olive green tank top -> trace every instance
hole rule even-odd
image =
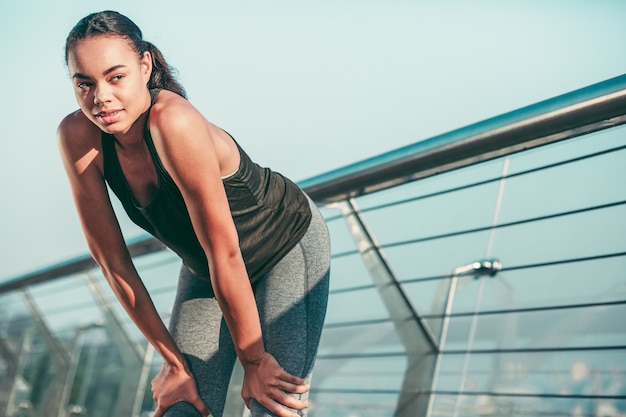
[[[237,143],[240,155],[240,163],[236,173],[222,180],[227,195],[231,213],[238,233],[240,247],[250,280],[253,282],[268,272],[296,245],[305,233],[311,220],[311,213],[307,197],[295,183],[268,168],[261,167],[253,162]],[[140,227],[155,237],[181,257],[185,265],[197,275],[209,278],[208,261],[195,233],[182,195],[177,186],[162,164],[146,124],[144,131],[144,139],[151,155],[157,175],[157,187],[151,202],[143,208],[138,204],[124,175],[117,156],[114,137],[103,132],[102,141],[105,179],[111,189],[119,199],[131,220]],[[151,90],[152,104],[161,90]]]

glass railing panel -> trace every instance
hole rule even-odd
[[[401,242],[427,238],[491,225],[498,188],[498,183],[494,182],[448,193],[429,198],[415,200],[377,210],[369,210],[362,212],[365,220],[379,242],[383,247]]]
[[[557,310],[544,310],[480,315],[476,322],[476,332],[472,344],[472,349],[537,349],[541,348],[558,349],[566,349],[590,347],[610,347],[619,346],[626,347],[626,323],[623,319],[626,309],[626,305],[605,305]],[[452,328],[461,328],[471,326],[472,317],[453,317],[449,340],[454,340],[456,335]]]
[[[331,249],[333,254],[338,254],[355,250],[355,245],[354,240],[348,229],[346,223],[338,210],[333,210],[326,221],[330,236],[331,236]]]
[[[493,278],[482,277],[482,281],[459,280],[458,290],[454,300],[465,300],[465,305],[460,304],[452,312],[446,347],[463,348],[463,343],[469,339],[467,334],[471,321],[471,314],[478,308],[474,305],[480,294],[480,305],[477,311],[481,313],[480,320],[486,321],[490,317],[505,317],[519,311],[519,314],[544,314],[547,318],[556,313],[551,310],[561,311],[574,316],[578,308],[582,309],[596,307],[602,310],[616,308],[626,304],[626,287],[623,281],[623,270],[624,258],[610,262],[617,268],[611,268],[611,273],[599,276],[596,280],[587,279],[594,274],[582,275],[580,280],[571,279],[573,274],[568,275],[568,268],[558,267],[549,267],[550,272],[544,271],[537,275],[523,271],[505,271]],[[434,331],[441,328],[443,318],[442,310],[422,315]],[[406,285],[409,293],[420,293],[421,283]],[[505,323],[499,326],[517,330],[518,319],[512,320],[510,326]],[[516,280],[506,278],[515,273]],[[557,282],[549,282],[554,276]],[[546,288],[540,292],[536,288]],[[583,313],[585,319],[591,318]],[[459,334],[463,337],[453,337]]]
[[[324,393],[316,394],[312,392],[312,398],[316,398],[317,402],[313,402],[309,413],[310,415],[330,417],[359,416],[357,417],[371,417],[392,416],[397,406],[397,394],[388,394],[384,392],[378,393]]]
[[[74,385],[74,391],[69,403],[84,407],[88,416],[103,417],[115,415],[120,396],[128,393],[120,391],[122,382],[126,376],[127,371],[116,347],[109,344],[84,345],[79,364],[78,373]]]
[[[443,348],[431,415],[571,415],[625,412],[626,347],[626,290],[622,273],[626,267],[626,188],[622,185],[626,174],[626,127],[618,127],[437,175],[356,198],[357,206],[416,313]],[[95,279],[131,342],[145,348],[146,342],[117,301],[96,267],[91,271],[29,287],[27,292],[43,316],[45,328],[39,326],[20,291],[0,296],[0,334],[23,360],[18,371],[23,380],[17,397],[27,414],[47,415],[59,371],[53,337],[68,356],[78,359],[68,403],[85,409],[90,417],[114,415],[121,400],[136,395],[137,384],[125,391],[120,388],[125,377],[137,371],[127,367],[130,344],[111,339],[111,321],[88,287],[86,276]],[[333,247],[331,290],[328,313],[315,375],[310,416],[394,416],[409,358],[386,306],[374,285],[339,210],[331,205],[321,208],[328,221]],[[180,263],[169,250],[137,257],[134,261],[165,322],[169,320]],[[450,316],[442,315],[453,270],[489,256],[501,260],[504,269],[493,276],[458,276]],[[132,241],[146,235],[121,215],[122,226]],[[462,157],[458,141],[446,138],[456,155],[437,153],[449,157]],[[9,371],[9,361],[0,358],[0,378]],[[152,362],[151,374],[157,373],[161,360],[157,354]],[[152,408],[147,387],[144,410]],[[393,154],[408,157],[407,148]],[[492,228],[494,213],[498,213],[497,225]],[[365,165],[384,161],[374,158]]]
[[[85,286],[86,285],[83,274],[78,274],[74,276],[68,276],[61,279],[49,281],[35,285],[29,286],[29,292],[35,297],[43,299],[49,297],[57,301],[62,301],[62,297],[57,297],[60,294],[73,300],[77,300],[81,298],[85,298],[88,293]],[[52,299],[49,303],[55,303]]]
[[[406,367],[406,357],[400,355],[394,356],[385,356],[379,355],[374,358],[367,356],[352,356],[326,359],[320,354],[315,372],[315,390],[322,392],[336,392],[355,391],[364,393],[382,391],[394,392],[399,393],[401,389],[404,374]]]
[[[528,173],[523,175],[507,178],[501,215],[498,222],[506,223],[529,219],[614,203],[626,200],[626,189],[622,180],[626,177],[626,146],[625,148],[605,154],[564,164],[547,169]],[[511,166],[515,165],[517,161],[511,160]],[[557,162],[568,161],[561,158]]]
[[[102,313],[88,288],[85,280],[78,277],[74,277],[68,280],[45,283],[32,287],[29,291],[36,306],[50,331],[55,335],[63,329],[70,327],[81,327],[102,321]],[[66,342],[66,338],[60,338],[61,341]]]
[[[414,307],[422,317],[430,315],[438,315],[443,314],[449,291],[449,278],[445,277],[433,277],[431,278],[425,278],[403,283],[402,288],[409,297]]]
[[[47,415],[58,407],[57,399],[64,382],[65,361],[63,363],[65,345],[55,339],[51,340],[44,330],[39,326],[34,326],[27,330],[20,339],[16,340],[14,347],[16,355],[17,378],[13,387],[16,398],[13,402],[13,410],[21,409],[26,413],[32,413],[36,415]]]
[[[22,334],[25,329],[30,327],[32,323],[32,318],[29,311],[27,309],[19,292],[15,291],[10,293],[2,294],[0,297],[0,331],[4,331],[8,334]]]
[[[321,361],[327,361],[323,358],[332,357],[333,355],[352,356],[357,356],[363,354],[403,354],[404,348],[393,323],[389,321],[349,325],[327,326],[323,332],[319,354]]]
[[[88,416],[105,415],[112,413],[122,375],[123,363],[117,353],[117,349],[112,345],[104,329],[87,329],[77,336],[73,347],[69,352],[73,361],[73,375],[70,394],[68,398],[68,408],[82,411]]]
[[[484,414],[489,407],[493,415],[520,415],[525,408],[527,414],[538,415],[545,413],[556,416],[560,412],[573,413],[573,406],[594,407],[601,405],[626,406],[623,396],[626,356],[624,351],[591,351],[532,352],[515,352],[490,355],[472,354],[468,359],[462,354],[444,355],[435,391],[435,412],[431,415],[453,415],[453,410],[460,411],[459,415],[472,415],[468,411],[482,405]]]
[[[488,289],[492,288],[493,296],[484,297],[481,306],[482,311],[497,310],[504,308],[523,309],[564,306],[591,303],[618,302],[626,299],[626,283],[624,279],[624,271],[626,271],[626,254],[619,256],[582,261],[577,261],[538,267],[521,268],[514,270],[505,270],[498,274],[497,278],[487,284]],[[538,287],[543,290],[537,292]]]
[[[390,263],[398,279],[402,282],[449,275],[453,273],[454,269],[484,258],[487,251],[489,235],[488,230],[470,233],[464,233],[448,237],[434,237],[428,240],[394,246],[383,247],[384,252]]]
[[[603,154],[607,152],[615,151],[626,146],[626,126],[618,126],[607,130],[603,130],[545,146],[528,150],[508,156],[512,163],[509,168],[509,175],[518,175],[530,170],[539,169],[559,161],[565,161],[573,159],[591,157],[596,158],[602,155],[592,156],[598,153]]]
[[[170,250],[164,250],[141,257],[134,263],[145,286],[149,289],[171,285],[176,285],[182,263],[179,257]]]
[[[510,266],[514,267],[542,263],[606,255],[626,251],[626,204],[591,211],[513,226],[498,229],[495,237],[493,254],[500,259],[504,267]]]
[[[326,320],[326,324],[330,324],[374,320],[387,319],[389,315],[384,304],[375,288],[368,288],[354,292],[341,292],[330,294]]]
[[[358,199],[359,208],[366,211],[391,203],[414,199],[433,198],[428,196],[440,195],[450,190],[459,189],[474,184],[480,184],[492,181],[500,176],[502,171],[502,162],[499,160],[492,160],[445,173],[445,174],[436,175],[404,184],[378,192],[361,196]]]
[[[9,401],[1,404],[3,410],[10,410],[12,414],[20,412],[45,415],[53,405],[48,400],[48,394],[51,387],[59,388],[59,381],[56,377],[56,371],[64,365],[56,352],[64,350],[64,344],[51,336],[44,320],[28,306],[30,302],[34,303],[31,292],[16,291],[5,300],[10,301],[4,307],[4,311],[1,319],[3,327],[2,335],[3,339],[3,354],[8,354],[8,359],[11,363],[11,374],[4,375],[7,379],[2,378],[3,388],[8,388],[11,392],[12,396]],[[44,325],[37,325],[38,321]]]
[[[134,260],[135,265],[140,276],[145,286],[151,294],[158,289],[156,298],[153,300],[158,311],[171,309],[181,264],[180,259],[172,252],[168,250],[163,250],[144,256],[139,257]],[[111,307],[115,310],[118,317],[125,317],[127,314],[116,299],[115,295],[99,270],[93,270],[93,275],[98,281],[100,288],[106,293],[109,300],[111,300]],[[170,293],[166,294],[165,288],[171,289]]]
[[[516,395],[487,395],[483,394],[469,395],[460,395],[440,394],[435,397],[433,410],[429,417],[448,417],[452,416],[461,417],[474,417],[486,415],[501,415],[509,417],[550,416],[573,415],[571,414],[562,414],[550,403],[543,399],[532,395],[532,393],[522,392]],[[586,415],[592,416],[594,414],[579,414]],[[547,399],[551,402],[553,399]]]
[[[330,287],[331,291],[349,289],[357,287],[369,286],[373,285],[372,280],[359,253],[353,253],[345,256],[336,256],[331,259],[331,270]]]

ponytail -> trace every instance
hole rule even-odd
[[[145,51],[150,52],[152,59],[152,71],[148,85],[148,89],[159,88],[169,90],[185,98],[186,98],[186,93],[183,87],[176,79],[173,74],[174,73],[174,69],[168,65],[160,50],[150,42],[144,41]]]
[[[67,63],[68,54],[78,41],[100,35],[110,35],[119,36],[127,40],[141,58],[146,51],[151,54],[153,68],[148,85],[148,89],[159,88],[169,90],[185,98],[187,93],[173,75],[174,71],[168,64],[159,50],[151,43],[143,40],[142,32],[136,24],[126,16],[114,11],[103,11],[88,15],[79,21],[70,32],[66,40],[65,51],[65,58]]]

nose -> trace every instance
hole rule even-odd
[[[95,85],[94,94],[94,104],[99,105],[103,104],[111,100],[111,92],[109,87],[104,83],[100,83]]]

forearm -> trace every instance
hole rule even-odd
[[[103,269],[104,274],[120,303],[138,328],[146,338],[161,355],[166,363],[173,368],[186,369],[186,363],[182,354],[176,345],[165,325],[159,315],[143,283],[135,271],[127,271],[123,273]]]
[[[257,306],[249,279],[243,261],[240,256],[235,256],[229,260],[220,262],[211,269],[212,284],[219,304],[233,340],[238,357],[243,364],[254,363],[262,357],[265,351]]]

